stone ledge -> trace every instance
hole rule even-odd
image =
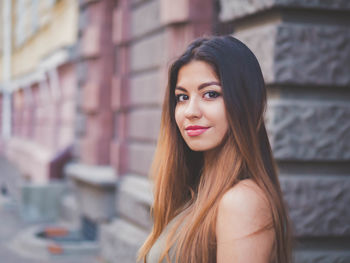
[[[108,166],[97,166],[89,165],[78,163],[70,163],[66,165],[64,170],[66,175],[71,178],[77,180],[90,184],[97,186],[104,187],[115,187],[117,176],[115,171],[112,167]]]
[[[148,233],[127,222],[120,219],[115,219],[112,223],[103,225],[101,227],[100,243],[101,245],[101,254],[104,260],[113,263],[132,263],[136,262],[137,253],[142,244],[145,240],[148,234]]]
[[[153,196],[151,188],[151,183],[148,178],[139,176],[130,175],[126,175],[119,181],[119,185],[117,197],[117,209],[118,213],[121,217],[126,218],[145,229],[150,229],[153,223],[150,216],[150,208],[153,202]]]
[[[228,21],[233,20],[269,9],[276,7],[282,7],[316,9],[324,9],[339,10],[343,11],[346,10],[350,10],[350,2],[346,0],[335,0],[331,1],[315,0],[310,1],[300,0],[254,0],[248,1],[240,0],[242,1],[226,0],[220,0],[221,6],[220,20],[224,22]]]
[[[71,163],[65,166],[65,174],[72,179],[74,184],[76,198],[79,210],[80,216],[85,216],[96,223],[103,223],[113,218],[116,214],[115,207],[115,191],[117,180],[114,169],[108,166],[94,166],[77,163]]]
[[[296,237],[318,237],[331,236],[336,237],[349,236],[350,232],[350,212],[349,208],[350,200],[350,176],[312,176],[282,175],[280,177],[281,186],[289,211],[292,222],[295,222],[294,228]]]

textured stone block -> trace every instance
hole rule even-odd
[[[221,7],[220,20],[223,21],[227,21],[236,19],[275,7],[289,7],[293,8],[298,7],[320,9],[346,10],[350,10],[350,5],[349,1],[345,0],[335,0],[331,1],[317,0],[311,0],[307,1],[303,0],[253,0],[249,1],[239,0],[220,0]]]
[[[145,240],[148,234],[147,232],[135,226],[129,222],[125,221],[121,219],[116,219],[111,223],[102,225],[100,234],[101,254],[102,258],[108,262],[113,263],[136,263],[137,252]]]
[[[350,251],[342,250],[330,250],[318,249],[320,250],[315,249],[315,250],[298,250],[294,252],[295,258],[294,262],[297,263],[331,263],[329,262],[336,263],[345,263],[350,262]]]
[[[277,36],[277,24],[270,24],[266,25],[262,25],[258,28],[255,28],[237,32],[233,35],[247,45],[253,52],[257,58],[261,67],[264,78],[266,83],[270,83],[274,81],[275,77],[274,70],[274,63],[275,43]],[[264,43],[263,45],[260,43]]]
[[[167,0],[159,0],[161,8],[160,11],[161,22],[166,25],[175,23],[179,23],[188,21],[190,17],[190,5],[189,0],[179,0],[175,1]]]
[[[280,175],[281,187],[286,201],[288,205],[291,219],[294,223],[295,233],[296,237],[312,237],[335,236],[348,236],[350,233],[350,212],[349,208],[350,200],[350,176],[314,176]]]
[[[267,84],[284,84],[309,85],[346,86],[350,86],[350,76],[348,73],[350,70],[350,29],[339,26],[319,26],[307,24],[295,24],[287,23],[281,24],[275,23],[239,31],[234,35],[239,39],[243,41],[254,53],[257,57],[261,65],[265,79]]]
[[[272,148],[276,159],[281,160],[323,160],[350,160],[350,105],[345,102],[335,102],[283,100],[271,100],[268,101],[267,115],[267,127]]]
[[[131,71],[138,71],[150,69],[157,68],[162,65],[164,58],[164,33],[162,32],[155,35],[150,36],[135,43],[131,45]]]
[[[138,174],[147,176],[148,175],[151,163],[152,162],[155,149],[155,145],[154,145],[147,143],[132,143],[127,146],[128,151],[128,155],[129,165],[128,169],[130,172]]]
[[[167,84],[161,82],[161,78],[160,74],[162,73],[158,70],[142,74],[138,74],[131,77],[130,82],[130,88],[129,93],[131,106],[148,105],[160,105],[163,100],[163,93],[159,89]]]
[[[350,29],[345,27],[329,26],[314,26],[306,25],[302,26],[298,25],[282,24],[278,29],[275,53],[275,69],[276,82],[285,82],[306,85],[304,84],[339,86],[350,86],[350,77],[348,73],[350,72]]]
[[[130,175],[126,175],[119,181],[118,185],[117,202],[116,201],[118,215],[131,221],[147,230],[151,229],[153,222],[150,216],[150,208],[153,202],[153,196],[151,190],[151,183],[147,177],[143,177]]]
[[[159,108],[153,109],[149,109],[145,109],[135,110],[130,113],[128,117],[129,118],[128,125],[128,137],[132,139],[144,140],[149,141],[151,140],[156,141],[157,139],[160,125],[161,111]]]
[[[161,26],[160,21],[160,5],[159,0],[153,0],[137,7],[131,11],[131,37],[137,37],[148,33],[160,27]]]

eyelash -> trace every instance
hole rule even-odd
[[[212,97],[209,96],[207,99],[214,99],[220,96],[221,94],[219,92],[213,91],[209,91],[205,93],[204,92],[204,97],[208,94],[210,94],[214,96]],[[188,100],[188,95],[184,94],[179,94],[177,95],[176,96],[176,102],[182,102],[184,101],[179,99],[183,96],[186,96]]]

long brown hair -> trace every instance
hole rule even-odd
[[[154,225],[151,233],[139,252],[139,260],[146,262],[146,257],[149,251],[168,223],[177,215],[181,218],[172,226],[167,238],[166,245],[159,262],[165,258],[169,261],[169,256],[175,257],[176,262],[189,263],[216,262],[216,238],[215,229],[218,206],[219,202],[223,195],[239,181],[245,178],[251,178],[264,192],[269,202],[272,216],[272,225],[275,235],[275,261],[281,263],[289,263],[291,259],[291,238],[289,221],[279,184],[276,168],[264,123],[264,115],[266,104],[266,89],[259,64],[255,56],[243,43],[231,36],[201,38],[194,41],[187,49],[170,67],[168,85],[163,106],[160,133],[151,172],[154,182],[154,204],[152,210]],[[196,152],[191,150],[184,141],[175,121],[175,114],[176,100],[174,92],[180,68],[193,60],[203,61],[211,65],[220,80],[229,128],[222,145],[216,149],[216,158],[208,163],[204,161],[202,152]]]

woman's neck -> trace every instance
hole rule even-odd
[[[214,166],[215,161],[217,161],[219,157],[220,153],[220,149],[218,147],[204,152],[203,154],[204,166],[211,167],[213,164]]]

